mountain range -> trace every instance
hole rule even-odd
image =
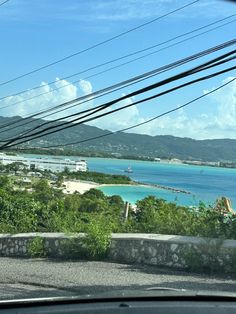
[[[219,161],[236,161],[236,139],[217,139],[197,140],[185,137],[183,138],[167,135],[153,136],[131,133],[126,133],[122,132],[103,137],[102,136],[110,131],[83,124],[74,127],[71,122],[68,126],[73,126],[62,131],[29,141],[20,146],[26,148],[35,147],[40,148],[46,146],[65,144],[82,141],[94,137],[101,137],[96,139],[63,147],[73,151],[84,152],[110,154],[116,156],[125,156],[141,158],[178,158],[184,160]],[[18,120],[21,121],[6,128],[7,132],[3,132],[3,127],[0,131],[0,140],[18,135],[24,132],[29,128],[36,128],[40,131],[40,125],[46,121],[39,119],[28,119],[27,121],[17,116],[9,118],[5,117],[0,117],[0,127]],[[61,122],[54,122],[50,125],[58,126]],[[16,129],[14,127],[19,125]]]

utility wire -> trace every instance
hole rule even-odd
[[[185,63],[219,50],[230,46],[236,44],[236,39],[234,39],[229,41],[213,47],[198,53],[177,61],[145,73],[130,79],[116,84],[90,94],[86,95],[65,103],[49,108],[45,110],[41,111],[40,114],[48,113],[58,108],[69,106],[65,109],[60,110],[55,112],[57,113],[68,109],[86,102],[86,99],[97,98],[105,95],[109,93],[131,85],[136,82],[149,78],[157,74]],[[32,114],[28,116],[24,119],[24,122],[17,126],[13,128],[4,130],[0,132],[0,133],[11,130],[24,124],[27,124],[26,120],[36,117],[39,113],[35,113],[37,114]],[[0,125],[0,129],[22,122],[22,118],[7,123],[1,126]],[[43,118],[47,117],[51,114],[47,114]],[[32,124],[32,120],[27,122]],[[82,100],[84,102],[77,103]]]
[[[208,79],[227,72],[232,70],[236,68],[236,66],[233,67],[229,68],[228,68],[218,72],[194,80],[183,84],[153,96],[147,98],[125,106],[121,108],[116,109],[110,112],[103,113],[95,117],[89,118],[85,120],[75,123],[70,123],[70,125],[68,125],[59,130],[55,130],[47,132],[47,133],[42,135],[42,133],[46,131],[44,130],[40,131],[30,135],[31,136],[24,136],[19,138],[15,138],[0,147],[0,149],[3,149],[9,147],[15,146],[23,143],[29,140],[31,140],[47,135],[69,128],[73,127],[82,123],[89,122],[91,121],[102,117],[118,111],[125,108],[135,105],[160,96],[192,84],[198,82]],[[18,140],[22,140],[23,139],[24,140],[17,143],[12,143]],[[213,66],[215,65],[208,65],[208,68]],[[52,126],[50,130],[53,128]],[[198,73],[200,70],[199,68]]]
[[[69,115],[65,118],[71,118],[83,114],[81,113],[85,113],[90,112],[90,113],[82,117],[82,118],[92,115],[97,112],[105,109],[109,106],[106,105],[101,105],[94,108],[85,110],[78,113],[74,113],[70,115]],[[203,70],[209,69],[213,67],[218,66],[222,64],[233,60],[236,59],[236,55],[226,59],[205,67],[204,68]],[[26,131],[20,136],[28,134],[33,131],[39,129],[39,127],[43,126],[50,123],[49,121]],[[66,122],[52,127],[52,128],[56,128],[72,122],[78,121],[78,118],[75,119],[76,120],[68,121]],[[111,112],[110,113],[122,110],[123,109],[130,107],[128,106],[133,106],[133,104],[129,105],[126,105],[122,107]],[[157,97],[156,95],[144,99],[146,100],[144,101],[150,100]],[[53,124],[54,123],[61,120],[61,118],[57,118],[59,119],[53,120]],[[10,141],[12,139],[10,138],[8,139],[4,140],[6,141]],[[202,70],[201,69],[198,71],[193,72],[195,73],[190,73],[193,74],[198,72]],[[162,95],[158,94],[158,96],[160,96],[165,94],[165,91]],[[134,103],[136,104],[140,103],[138,102]],[[79,118],[80,120],[81,118],[81,117]],[[48,128],[51,129],[51,127]],[[32,136],[32,134],[29,135]],[[175,90],[174,88],[173,91]]]
[[[47,83],[48,87],[49,86],[58,82],[69,79],[73,77],[101,67],[124,59],[149,50],[154,48],[165,44],[175,40],[182,37],[189,35],[200,30],[236,16],[236,14],[233,14],[224,18],[208,24],[179,35],[171,38],[167,40],[145,48],[140,50],[135,51],[131,53],[108,61],[88,68],[79,72],[70,75],[60,79]],[[96,73],[84,78],[87,79],[104,73],[130,63],[141,59],[161,51],[169,48],[173,46],[172,44],[168,46],[163,48],[134,59],[130,60],[129,61],[107,69],[103,71]],[[81,80],[80,79],[73,82],[51,90],[31,97],[2,107],[0,109],[4,109],[15,105],[41,96],[77,83]],[[228,22],[196,35],[180,41],[176,43],[175,42],[174,46],[178,44],[199,36],[229,24],[235,22],[236,20],[233,20]],[[1,101],[9,97],[17,96],[24,93],[33,91],[42,88],[42,85],[39,85],[33,88],[24,90],[17,93],[8,95],[0,98]]]
[[[174,77],[166,79],[140,90],[133,92],[136,94],[130,94],[126,96],[123,96],[119,98],[102,105],[100,105],[93,109],[93,112],[86,115],[82,117],[83,118],[105,109],[113,104],[125,99],[127,97],[131,97],[144,92],[152,89],[166,84],[170,82],[198,72],[220,64],[214,62],[221,60],[226,57],[231,55],[232,54],[236,52],[234,51],[233,51],[216,58],[205,63],[190,70],[186,71],[174,76]],[[64,125],[69,124],[78,120],[81,119],[81,117],[80,117],[73,120],[69,122],[68,121],[63,123],[59,125],[53,126],[47,128],[30,135],[26,136],[22,136],[22,133],[17,139],[24,137],[28,137],[34,135],[44,132],[48,130],[60,127]],[[228,59],[221,61],[221,63],[231,61]],[[77,113],[66,117],[78,116],[77,115],[79,114]],[[34,130],[38,130],[39,126],[36,127],[32,129]],[[91,111],[91,109],[83,111],[86,112]],[[10,139],[8,141],[13,141],[16,139]],[[29,132],[25,132],[27,135],[31,130]],[[51,123],[55,122],[55,120],[51,122]]]
[[[221,45],[216,47],[215,47],[201,52],[186,58],[177,61],[167,65],[159,68],[147,73],[148,75],[143,78],[136,81],[135,83],[145,80],[148,78],[153,77],[153,76],[167,71],[181,65],[194,60],[207,54],[209,54],[209,52],[213,52],[213,50],[211,49],[219,49]],[[0,132],[1,133],[15,129],[23,125],[29,124],[35,122],[31,120],[27,122],[25,118],[23,122],[22,122],[22,118],[18,120],[22,123],[12,127],[5,130],[1,131]],[[70,106],[65,109],[64,108],[56,111],[52,115],[56,114],[73,107],[76,106],[81,105],[91,100],[90,99],[89,97],[88,99]],[[132,83],[125,85],[102,94],[95,97],[93,97],[93,100],[105,95],[110,94],[110,93],[132,85],[134,84]],[[51,121],[47,121],[37,126],[37,128],[52,123]],[[93,108],[81,112],[77,114],[80,114],[86,112],[92,111],[95,109]],[[54,122],[65,119],[62,116],[61,118],[55,119],[52,121]],[[45,115],[41,118],[41,119],[45,118],[51,115],[50,113]],[[34,129],[33,127],[32,129],[26,131],[22,134],[26,134]],[[17,122],[13,121],[8,124],[14,124]],[[142,75],[137,78],[144,76]],[[2,128],[5,126],[3,124]]]
[[[11,0],[5,0],[4,2],[0,3],[0,7],[1,6],[10,1]]]
[[[202,68],[214,63],[227,57],[235,53],[235,51],[232,51],[213,59],[198,66],[190,70],[183,72],[172,77],[161,81],[150,86],[150,85],[146,87],[127,95],[121,97],[105,104],[100,105],[95,108],[92,108],[93,112],[86,115],[82,117],[83,118],[88,116],[99,111],[103,110],[108,107],[118,102],[127,98],[128,97],[132,97],[144,92],[151,90],[154,88],[159,87],[168,83],[192,74],[202,70]],[[44,132],[53,128],[56,128],[76,121],[81,118],[77,118],[69,122],[68,121],[56,126],[50,126],[41,131],[37,131],[37,134],[43,132]],[[79,115],[76,113],[65,117],[66,118]],[[46,122],[43,124],[54,123],[55,121],[54,119],[53,121]],[[37,126],[29,131],[34,130],[38,130],[39,126]],[[88,109],[83,112],[88,112],[92,109]],[[19,138],[17,139],[22,138],[22,133]],[[29,136],[36,135],[35,133]],[[11,139],[7,140],[5,141],[11,141]],[[24,133],[28,134],[28,132]],[[25,137],[27,137],[26,134]]]
[[[39,147],[45,149],[50,148],[54,148],[68,146],[75,145],[102,138],[110,135],[114,135],[118,133],[124,132],[135,128],[146,124],[158,119],[171,113],[179,110],[209,95],[219,90],[236,80],[236,78],[234,78],[229,81],[210,91],[180,106],[174,108],[156,116],[141,123],[136,124],[116,131],[114,132],[110,132],[97,136],[88,138],[84,140],[62,144]],[[19,148],[20,150],[24,150],[25,149]]]
[[[210,75],[203,77],[200,78],[191,82],[185,83],[178,87],[176,87],[173,89],[171,89],[171,91],[175,90],[181,87],[181,88],[185,86],[189,85],[193,83],[208,79],[221,74],[225,73],[234,69],[236,69],[236,66],[235,66]],[[33,138],[24,140],[20,142],[11,144],[10,145],[6,144],[7,145],[0,146],[0,150],[12,147],[17,145],[22,144],[30,140],[31,140],[42,137],[46,135],[47,135],[58,132],[58,130],[53,130],[55,131],[49,132],[46,134],[36,136]],[[77,125],[81,124],[85,122],[88,122],[93,120],[104,116],[109,114],[111,113],[107,113],[103,114],[94,118],[86,119],[88,120],[77,123],[73,125],[69,125],[69,126],[63,128],[63,130],[69,128],[73,127]],[[138,102],[144,102],[145,100],[145,99],[141,101]],[[136,104],[131,104],[128,106],[134,105]],[[118,110],[113,110],[113,112],[116,111]],[[166,91],[165,93],[168,93],[168,91]],[[159,96],[162,94],[164,93],[159,93],[161,94]],[[179,106],[178,108],[180,108]]]
[[[229,24],[234,23],[236,20],[236,19],[218,26],[206,31],[200,33],[196,35],[189,37],[185,39],[172,44],[162,48],[149,53],[128,61],[124,63],[122,63],[116,66],[111,67],[107,69],[94,74],[92,74],[88,76],[83,78],[84,80],[89,79],[93,77],[97,76],[112,70],[120,67],[131,63],[136,61],[140,60],[149,56],[165,50],[173,47],[192,39],[202,35],[210,32],[217,29]],[[71,83],[73,84],[78,82],[79,81],[75,81]]]
[[[2,86],[22,78],[30,75],[57,64],[62,62],[93,49],[112,41],[125,35],[144,27],[159,20],[163,18],[179,11],[196,3],[200,1],[201,0],[196,0],[194,1],[189,3],[176,9],[169,12],[149,21],[139,25],[135,27],[121,33],[105,40],[89,47],[72,54],[43,66],[23,74],[4,82],[0,83],[0,86]]]
[[[235,54],[236,50],[232,51],[224,54],[218,57],[204,63],[189,70],[185,71],[156,83],[152,84],[123,96],[120,97],[106,103],[98,106],[94,108],[94,112],[90,113],[87,115],[82,117],[82,118],[92,114],[95,112],[103,110],[115,104],[128,98],[130,98],[146,92],[180,79],[196,73],[207,69],[208,69],[210,65],[215,66],[219,65],[216,62],[226,58],[231,55]],[[75,122],[79,119],[81,119],[81,117],[73,120],[64,122],[59,125],[59,127],[65,125],[72,123],[70,122]],[[67,119],[78,115],[78,113],[73,113],[75,114],[68,115],[63,117],[63,119]],[[56,126],[52,126],[40,131],[37,131],[37,133],[41,132],[40,133],[50,129],[58,127],[58,125]],[[46,123],[53,123],[56,121],[54,120],[50,121]],[[226,59],[224,62],[232,61]],[[38,129],[38,126],[33,129],[35,130]],[[84,112],[92,111],[89,109]],[[31,135],[31,136],[35,134],[36,133],[32,134]]]

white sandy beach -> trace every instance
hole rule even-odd
[[[64,181],[65,188],[64,188],[63,192],[65,193],[72,194],[77,191],[78,192],[82,194],[87,191],[91,189],[92,188],[96,188],[100,185],[97,183],[82,181]]]

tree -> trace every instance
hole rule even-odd
[[[54,192],[53,190],[46,179],[41,179],[33,185],[34,191],[34,195],[35,199],[46,204],[50,201],[54,199]]]
[[[15,162],[11,163],[7,165],[6,164],[6,169],[9,171],[14,171],[15,173],[15,175],[18,171],[27,169],[27,167],[24,163],[20,162]]]
[[[57,176],[56,185],[58,188],[62,187],[63,181],[64,183],[64,178],[62,174],[60,174]]]
[[[11,179],[12,178],[10,178],[6,176],[0,176],[0,189],[6,190],[7,191],[11,191],[12,193],[13,187],[13,183]]]
[[[65,198],[64,203],[64,207],[66,211],[72,211],[70,210],[78,211],[81,206],[82,202],[82,198],[81,198],[80,194],[73,194],[69,195],[66,195]]]
[[[83,195],[85,198],[98,199],[105,199],[106,197],[102,191],[98,189],[92,188],[90,190],[86,191]]]
[[[120,197],[122,196],[117,195],[113,195],[109,197],[108,198],[109,204],[114,205],[123,209],[124,207],[124,202],[122,198]]]
[[[70,175],[70,171],[68,167],[66,166],[64,169],[63,173],[65,176],[69,176]]]

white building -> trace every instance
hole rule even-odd
[[[33,170],[50,170],[54,172],[61,172],[65,170],[66,167],[70,172],[72,172],[83,171],[83,172],[87,171],[87,163],[85,160],[81,160],[75,161],[69,159],[51,158],[43,157],[45,158],[35,157],[26,157],[15,155],[16,156],[7,155],[3,153],[0,153],[0,161],[3,165],[7,165],[13,163],[18,162],[22,163],[26,165],[28,169]]]

